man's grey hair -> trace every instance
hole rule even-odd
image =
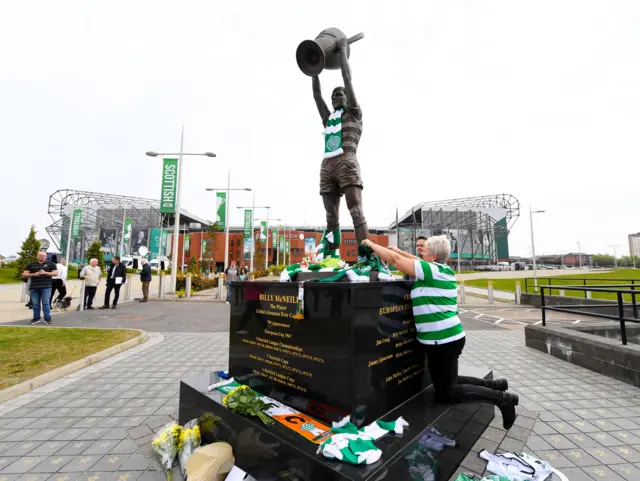
[[[426,241],[426,247],[430,253],[436,255],[436,262],[443,264],[447,262],[450,256],[451,246],[449,241],[446,235],[441,235],[429,237]]]
[[[141,265],[144,265],[148,263],[148,260],[146,259],[141,259]]]
[[[90,266],[95,260],[96,265],[98,263],[98,259],[97,258],[93,258],[92,259],[91,258],[89,262]]]

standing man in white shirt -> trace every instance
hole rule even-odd
[[[53,307],[54,301],[54,296],[57,290],[59,294],[56,300],[64,299],[67,294],[66,283],[68,271],[66,264],[66,260],[63,258],[56,264],[57,268],[58,275],[52,278],[52,289],[50,301],[50,306]]]

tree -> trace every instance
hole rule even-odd
[[[189,261],[187,270],[192,273],[194,274],[198,273],[198,262],[195,257],[191,257]]]
[[[219,233],[225,231],[215,223],[210,225],[208,232],[211,240],[210,244],[211,259],[214,266],[216,261],[215,257],[215,253],[216,245]]]
[[[24,271],[29,263],[37,261],[37,255],[41,248],[41,243],[36,237],[35,225],[31,225],[29,234],[22,244],[16,263],[16,268],[15,277],[20,280]]]
[[[605,254],[596,254],[592,256],[593,263],[597,266],[600,267],[611,267],[615,265],[615,261],[613,256]]]
[[[89,260],[94,258],[98,260],[98,264],[101,270],[104,270],[104,254],[101,248],[102,246],[101,241],[95,240],[89,248],[87,252],[87,256]]]

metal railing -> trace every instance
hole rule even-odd
[[[538,277],[537,279],[531,278],[525,278],[525,293],[533,293],[537,292],[535,283],[538,283],[537,287],[538,289],[546,282],[547,286],[551,286],[552,280],[556,283],[561,282],[567,282],[566,285],[555,285],[556,290],[564,289],[567,286],[575,286],[580,284],[584,287],[587,287],[589,281],[601,283],[611,282],[616,283],[629,283],[624,285],[636,286],[636,285],[640,286],[640,279],[617,279],[613,278],[609,279],[605,278],[573,278],[545,277]],[[589,298],[586,290],[585,292],[585,298]],[[616,285],[610,285],[606,287],[616,287]],[[632,287],[633,290],[636,287]]]
[[[559,286],[555,285],[539,286],[542,315],[542,325],[546,327],[546,311],[552,311],[576,314],[619,321],[622,344],[627,346],[626,326],[625,322],[640,323],[636,295],[639,291],[635,290],[635,284],[629,285],[624,283],[623,285],[603,286]],[[545,297],[545,291],[551,292],[560,288],[569,291],[580,291],[599,292],[615,294],[617,303],[597,304],[593,303],[585,304],[572,304],[556,305],[550,306],[546,304]],[[598,312],[591,312],[577,309],[587,309],[590,308],[617,308],[617,315]],[[629,294],[632,302],[625,305],[624,298],[624,294]],[[633,317],[629,317],[625,316],[625,309],[632,309]]]

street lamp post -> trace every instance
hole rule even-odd
[[[609,247],[613,247],[614,257],[614,264],[616,270],[618,268],[617,264],[617,260],[616,247],[619,247],[619,245],[609,245]]]
[[[250,266],[250,270],[253,271],[254,265],[253,265],[255,245],[254,225],[255,217],[255,209],[270,209],[270,206],[255,206],[255,192],[253,192],[252,201],[252,207],[244,206],[238,206],[237,209],[251,209],[251,249]]]
[[[151,157],[179,156],[178,160],[177,179],[176,202],[174,222],[174,236],[172,250],[172,261],[170,284],[171,292],[175,292],[176,288],[178,252],[178,241],[180,225],[180,202],[181,198],[182,170],[182,156],[205,156],[213,158],[217,156],[213,152],[195,153],[183,153],[184,139],[184,126],[181,132],[180,153],[160,153],[153,151],[146,152],[146,155]]]
[[[228,184],[226,189],[206,188],[207,191],[219,191],[226,190],[227,194],[226,199],[226,216],[225,223],[226,221],[225,232],[225,246],[224,269],[225,273],[228,266],[229,252],[229,228],[230,224],[229,215],[230,195],[230,191],[252,191],[252,188],[230,188],[230,170],[228,176]]]
[[[583,267],[582,263],[582,259],[581,250],[580,242],[578,240],[577,244],[578,248],[579,264],[580,269],[581,268]]]
[[[530,223],[531,235],[532,259],[534,274],[534,288],[537,293],[537,268],[535,252],[534,236],[532,216],[537,213],[543,213],[546,211],[542,210],[532,211],[530,204]]]

